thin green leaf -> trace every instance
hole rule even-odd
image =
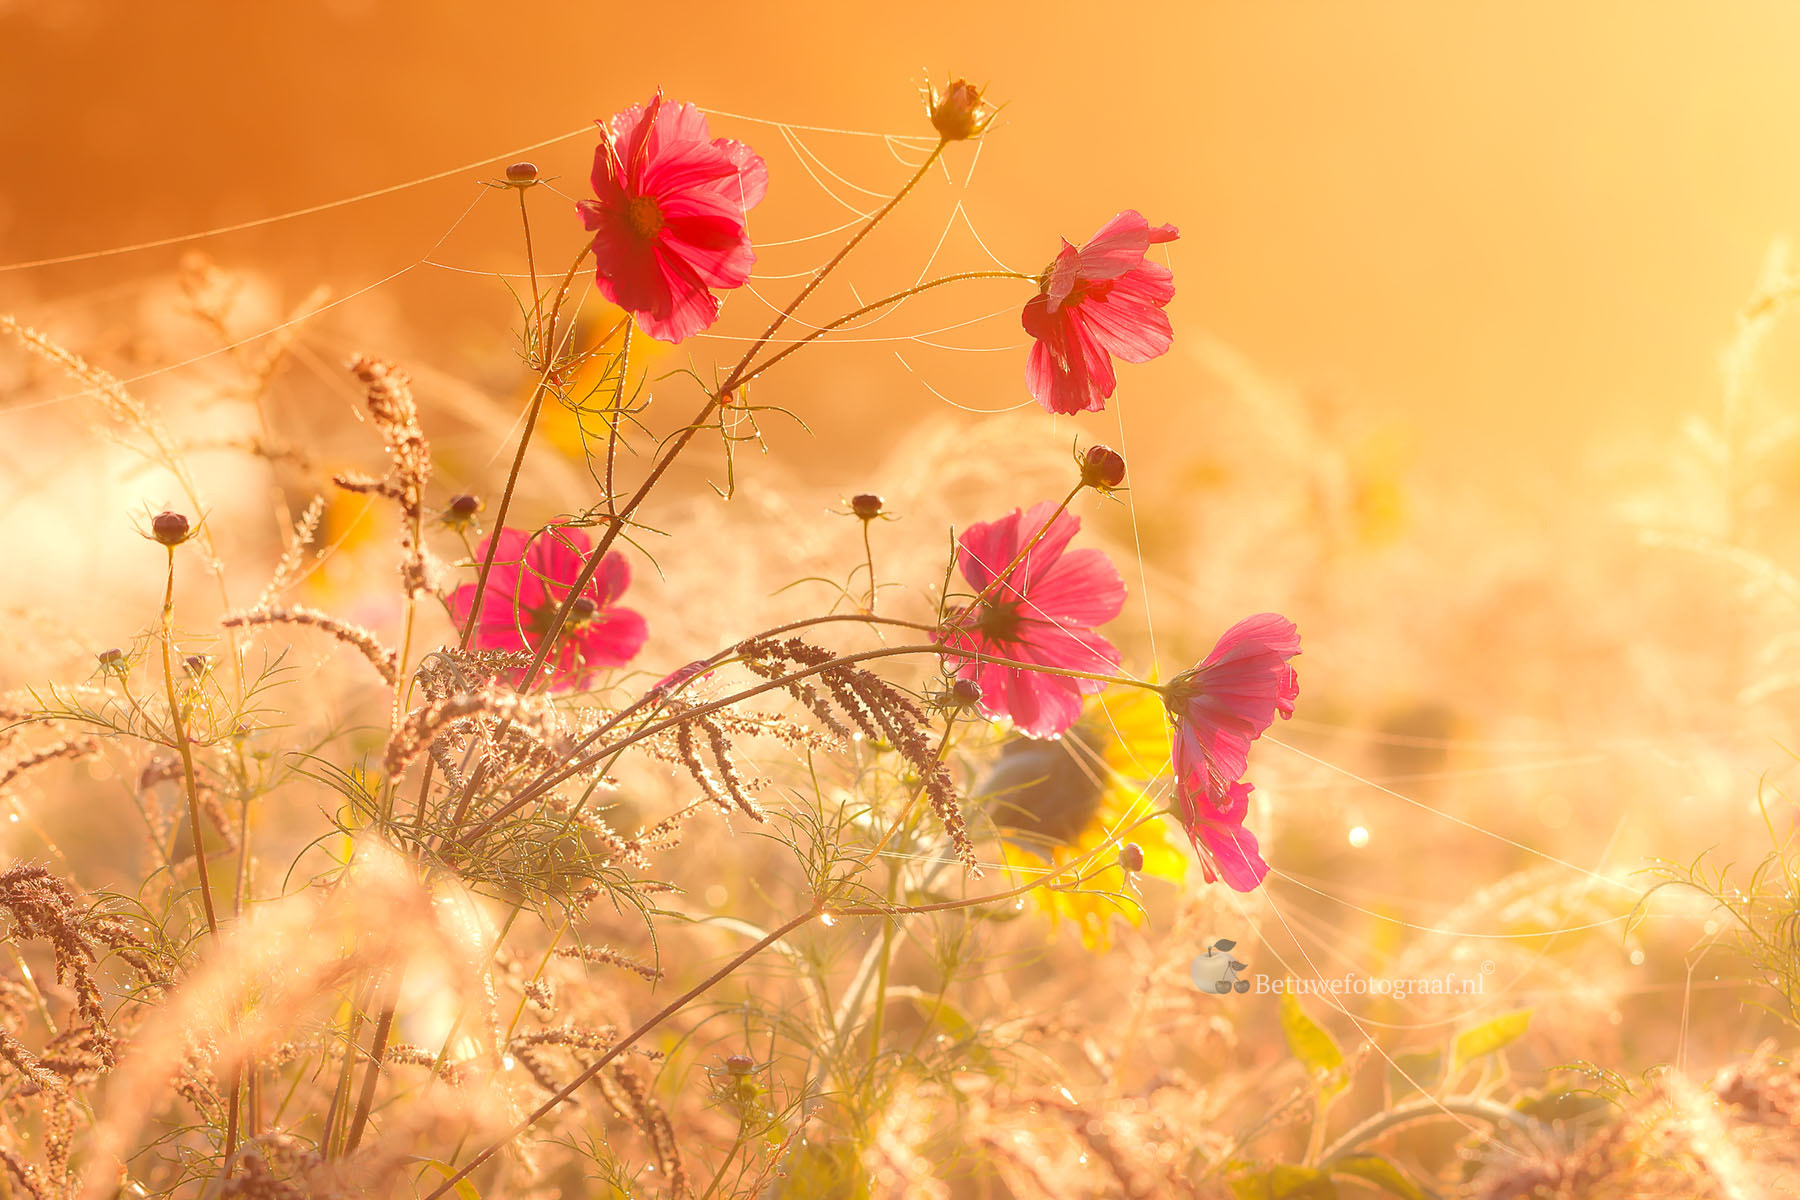
[[[1427,1193],[1389,1160],[1373,1153],[1357,1153],[1338,1159],[1329,1164],[1329,1170],[1334,1174],[1350,1176],[1371,1184],[1392,1195],[1401,1197],[1405,1200],[1429,1200]]]
[[[1466,1063],[1483,1056],[1495,1053],[1527,1033],[1533,1010],[1525,1009],[1505,1013],[1463,1032],[1456,1037],[1454,1044],[1454,1058],[1459,1063]]]
[[[1314,1076],[1324,1078],[1339,1070],[1344,1064],[1343,1053],[1329,1033],[1306,1014],[1292,993],[1283,993],[1280,1002],[1280,1019],[1284,1034],[1291,1051]]]
[[[1272,1200],[1337,1200],[1337,1189],[1325,1172],[1314,1168],[1291,1164],[1282,1164],[1271,1168],[1268,1174],[1268,1193]]]
[[[481,1200],[481,1195],[470,1178],[465,1178],[454,1184],[453,1191],[460,1200]],[[441,1160],[416,1157],[412,1160],[436,1170],[447,1179],[455,1175],[455,1169]]]

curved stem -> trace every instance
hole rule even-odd
[[[628,1048],[763,951],[801,927],[822,916],[899,916],[970,908],[1010,899],[1079,871],[1100,852],[1155,815],[1150,815],[1061,867],[1019,887],[1010,890],[969,899],[908,906],[828,906],[822,899],[769,933],[624,1036],[564,1088],[542,1104],[507,1133],[485,1148],[468,1164],[422,1199],[436,1200],[565,1101]]]
[[[556,612],[517,688],[520,693],[531,691],[561,633],[574,606],[594,576],[617,537],[673,462],[744,380],[750,363],[793,313],[914,188],[936,162],[947,144],[941,141],[895,195],[866,222],[775,318],[708,398],[695,418],[673,438],[624,507],[615,513]]]
[[[483,602],[505,523],[527,451],[553,374],[556,358],[552,351],[552,335],[546,330],[543,334],[541,354],[544,361],[528,405],[526,421],[494,519],[494,528],[488,539],[488,546],[478,573],[470,610],[459,640],[459,647],[467,650],[479,621]],[[550,314],[550,324],[554,327],[574,276],[591,251],[591,245],[586,245],[571,264],[561,284]]]
[[[530,189],[526,187],[516,188],[520,209],[524,244],[533,299],[533,308],[531,332],[535,343],[539,345],[542,352],[547,359],[549,349],[547,335],[542,323],[542,298],[539,286],[525,194]]]
[[[364,1077],[359,1096],[344,1143],[343,1153],[347,1156],[356,1151],[372,1110],[376,1089],[387,1050],[389,1038],[397,1009],[397,995],[404,964],[393,968],[392,978],[384,981],[385,1000],[381,1006],[376,1025],[371,1037]]]
[[[891,657],[928,654],[978,660],[990,665],[1016,668],[1033,672],[1162,691],[1158,685],[1130,678],[1018,661],[936,643],[881,648],[844,655],[763,682],[739,692],[638,729],[596,751],[575,759],[580,747],[570,752],[570,761],[545,773],[456,841],[467,846],[499,822],[565,780],[629,746],[692,719],[709,714],[836,667]],[[619,718],[614,717],[608,725],[616,725]]]
[[[162,617],[161,651],[172,734],[182,763],[191,837],[205,916],[209,932],[215,939],[218,935],[218,925],[203,840],[203,818],[199,802],[197,779],[181,704],[173,676],[172,650],[173,628],[174,546],[167,546],[168,570]]]
[[[865,519],[862,523],[862,536],[865,549],[865,564],[869,581],[869,598],[866,608],[869,615],[874,615],[876,609],[878,588],[873,560],[869,521]]]
[[[1013,279],[1036,283],[1036,277],[1019,272],[1000,270],[958,272],[922,283],[864,305],[825,325],[819,327],[775,354],[743,375],[739,383],[747,383],[759,376],[788,356],[814,341],[865,315],[937,287],[952,283],[980,279]]]
[[[761,952],[819,916],[823,909],[817,905],[791,919],[740,953],[620,1039],[562,1089],[543,1103],[506,1134],[481,1151],[464,1167],[426,1196],[423,1200],[435,1200],[449,1192],[461,1181],[514,1139],[523,1134],[562,1103],[645,1035],[726,978]]]
[[[1451,1097],[1440,1100],[1427,1099],[1377,1114],[1354,1126],[1318,1156],[1319,1169],[1329,1170],[1332,1162],[1381,1135],[1408,1124],[1443,1116],[1469,1116],[1488,1121],[1497,1126],[1506,1125],[1516,1127],[1541,1145],[1551,1144],[1545,1140],[1546,1130],[1540,1122],[1503,1104],[1474,1097]]]

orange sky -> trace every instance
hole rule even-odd
[[[1242,349],[1266,372],[1329,393],[1367,422],[1416,425],[1427,459],[1460,470],[1515,471],[1605,438],[1662,434],[1683,410],[1716,404],[1716,354],[1774,236],[1800,228],[1800,8],[1774,3],[927,5],[691,4],[535,5],[531,16],[440,2],[162,5],[0,3],[0,262],[81,251],[259,216],[395,183],[574,129],[662,87],[710,108],[821,125],[918,132],[917,85],[950,69],[990,83],[1008,110],[982,155],[969,210],[994,251],[1016,267],[1039,268],[1062,233],[1080,240],[1122,206],[1178,224],[1176,331],[1206,331]],[[346,293],[420,257],[472,198],[472,172],[441,184],[204,243],[223,264],[275,266],[295,301],[319,280]],[[1020,400],[1020,352],[936,356],[911,377],[884,349],[793,376],[794,402],[828,438],[866,427],[870,413],[935,411],[920,378],[973,407],[1002,407]],[[380,294],[425,352],[456,370],[474,340],[503,344],[508,298],[484,278],[417,272]],[[844,220],[770,127],[718,119],[717,131],[751,141],[769,157],[775,182],[755,231],[790,237]],[[174,249],[0,276],[0,301],[31,319],[99,285],[168,268]],[[1192,364],[1174,355],[1128,375],[1121,393],[1185,439],[1205,439],[1205,403],[1193,395]],[[852,274],[868,292],[911,278],[953,199],[947,184]],[[493,268],[516,260],[516,227],[504,206],[485,202],[439,258]],[[891,187],[905,171],[867,143],[817,134],[808,145],[855,182]],[[578,191],[593,144],[584,136],[534,155]],[[967,344],[1003,345],[1020,337],[1010,316],[981,325]],[[542,216],[548,245],[578,244],[557,201]],[[809,248],[764,258],[770,269],[802,271],[819,257]],[[971,316],[1023,299],[996,290],[969,299]],[[1796,357],[1776,344],[1771,382],[1793,381]],[[980,265],[979,250],[955,238],[946,265]]]

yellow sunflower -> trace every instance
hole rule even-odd
[[[1091,861],[1068,878],[1030,893],[1054,920],[1073,919],[1087,948],[1100,952],[1111,945],[1113,919],[1117,914],[1136,926],[1144,920],[1137,890],[1140,877],[1151,876],[1179,883],[1187,870],[1187,857],[1166,839],[1167,821],[1145,819],[1166,803],[1153,787],[1170,762],[1170,732],[1159,697],[1141,689],[1120,689],[1089,701],[1080,721],[1058,741],[1016,738],[1004,744],[982,787],[990,817],[1002,836],[1001,850],[1008,867],[1024,881],[1092,853]],[[1131,844],[1142,853],[1142,865],[1129,871],[1121,860],[1121,848]]]

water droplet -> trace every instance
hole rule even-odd
[[[1348,841],[1351,846],[1359,849],[1365,847],[1371,838],[1369,832],[1364,826],[1356,826],[1348,831]]]
[[[1645,961],[1646,957],[1642,949],[1635,949],[1630,952],[1629,959],[1632,966],[1641,966]]]
[[[833,914],[828,912],[822,914],[820,919],[823,924],[827,926],[834,926],[836,922]]]

